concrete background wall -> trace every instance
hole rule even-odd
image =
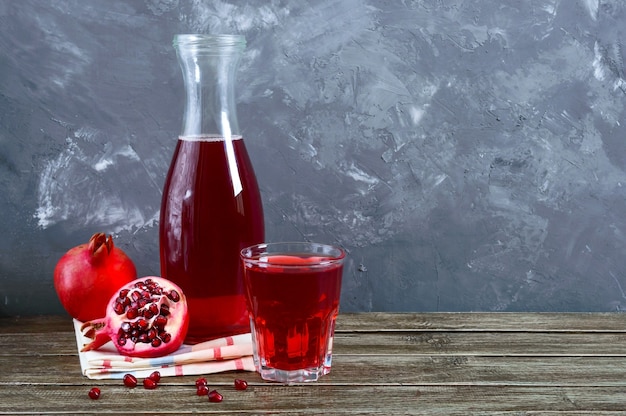
[[[344,278],[342,309],[348,311],[614,311],[626,308],[626,4],[620,0],[530,0],[526,1],[400,0],[239,1],[129,0],[0,0],[0,297],[0,315],[62,312],[52,285],[52,271],[59,257],[70,247],[86,241],[96,230],[114,234],[116,243],[133,258],[141,275],[158,274],[158,216],[162,185],[181,124],[183,105],[182,79],[171,43],[175,33],[239,33],[249,42],[237,78],[238,118],[259,179],[265,206],[267,241],[308,240],[339,244],[350,252]]]

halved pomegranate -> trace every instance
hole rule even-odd
[[[150,276],[135,280],[123,286],[110,300],[108,304],[105,317],[84,323],[81,329],[84,335],[94,340],[90,343],[85,345],[81,351],[87,351],[97,349],[111,340],[121,354],[134,357],[160,357],[176,351],[182,344],[187,333],[189,321],[186,299],[180,287],[168,280],[160,277]]]

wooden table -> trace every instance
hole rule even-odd
[[[256,373],[224,373],[208,376],[209,384],[223,394],[224,402],[213,403],[195,395],[194,376],[163,379],[157,390],[127,389],[119,380],[93,381],[81,375],[72,324],[67,317],[0,318],[0,414],[63,414],[114,413],[182,414],[191,413],[277,414],[340,414],[511,415],[605,415],[626,414],[626,316],[621,314],[445,313],[392,314],[388,313],[341,314],[337,325],[332,372],[316,383],[288,386],[264,382]],[[247,391],[235,391],[233,381],[237,376],[250,382]],[[90,400],[86,394],[92,386],[99,386],[103,393],[99,400]]]

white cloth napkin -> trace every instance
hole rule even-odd
[[[183,345],[175,352],[166,356],[155,358],[138,358],[121,355],[110,341],[96,351],[80,352],[84,345],[92,341],[81,333],[82,322],[74,320],[74,326],[82,373],[90,379],[121,379],[124,375],[129,373],[134,375],[138,378],[145,378],[157,369],[163,377],[171,376],[194,375],[208,374],[236,370],[255,371],[252,356],[252,338],[250,333],[221,338],[193,345]]]

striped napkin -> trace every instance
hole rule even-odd
[[[155,358],[143,358],[129,357],[121,355],[110,341],[98,350],[94,351],[80,352],[84,345],[92,341],[81,333],[82,322],[74,320],[74,325],[79,356],[82,373],[90,379],[122,379],[124,375],[129,373],[134,375],[138,378],[144,378],[150,375],[153,371],[158,370],[162,377],[170,376],[197,375],[239,370],[244,371],[255,371],[252,355],[252,339],[250,333],[221,338],[193,345],[183,345],[175,352],[166,356]]]

